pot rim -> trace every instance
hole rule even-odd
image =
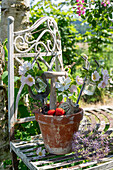
[[[79,111],[76,113],[74,113],[70,115],[63,115],[59,116],[53,115],[46,115],[41,113],[35,112],[35,114],[41,115],[45,117],[51,117],[52,119],[52,117],[56,118],[61,117],[62,119],[62,117],[66,118],[67,117],[71,117],[75,115],[77,115],[81,113],[83,116],[83,112],[84,112],[82,108],[79,108]]]

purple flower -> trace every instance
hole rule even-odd
[[[109,150],[109,145],[110,141],[107,136],[99,133],[97,129],[93,129],[93,131],[92,128],[88,129],[89,134],[85,134],[83,131],[75,133],[74,132],[72,144],[72,149],[75,153],[75,156],[80,157],[82,157],[89,160],[97,160],[104,157],[104,156],[108,154]]]

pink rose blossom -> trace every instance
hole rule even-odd
[[[110,1],[108,0],[103,0],[103,2],[101,4],[105,7],[110,4]]]
[[[83,16],[85,12],[86,11],[82,11]]]
[[[83,7],[83,4],[80,4],[80,7]]]
[[[84,0],[76,0],[78,8],[77,6],[77,14],[80,16],[85,14],[85,10],[83,10],[87,8],[84,7]]]

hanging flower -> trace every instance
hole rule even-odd
[[[25,81],[27,85],[32,86],[34,83],[35,85],[35,81],[34,77],[33,77],[30,75],[29,74],[26,78],[26,81]]]
[[[76,81],[78,85],[84,84],[83,83],[83,79],[78,76],[76,76]]]
[[[55,86],[58,90],[63,92],[63,91],[68,89],[70,85],[71,80],[68,76],[66,79],[63,75],[62,77],[58,77],[58,81],[60,82],[56,82],[55,85]]]
[[[38,154],[38,158],[40,158],[44,157],[46,153],[45,149],[42,149],[42,147],[39,147],[36,151],[37,156]]]
[[[25,75],[25,73],[29,70],[33,68],[33,66],[30,62],[26,61],[25,61],[22,66],[19,66],[19,75]]]
[[[92,80],[95,81],[99,81],[100,77],[101,78],[98,72],[96,71],[95,70],[93,74],[92,72]]]
[[[103,76],[103,80],[107,82],[108,82],[109,78],[110,78],[107,70],[103,70],[103,68],[101,71]]]
[[[98,85],[98,87],[105,88],[108,83],[106,81],[102,80]]]
[[[28,77],[22,76],[21,78],[21,82],[23,85],[28,84],[26,85],[33,86],[31,85],[35,84],[35,79],[30,75],[26,76]]]
[[[77,87],[74,85],[72,85],[69,90],[70,90],[71,93],[75,93],[73,92],[77,93]]]
[[[23,86],[24,85],[26,84],[26,77],[22,75],[21,79],[20,80]]]

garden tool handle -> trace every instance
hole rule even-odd
[[[87,78],[85,77],[83,84],[78,97],[76,104],[78,104],[79,101],[83,91]]]

